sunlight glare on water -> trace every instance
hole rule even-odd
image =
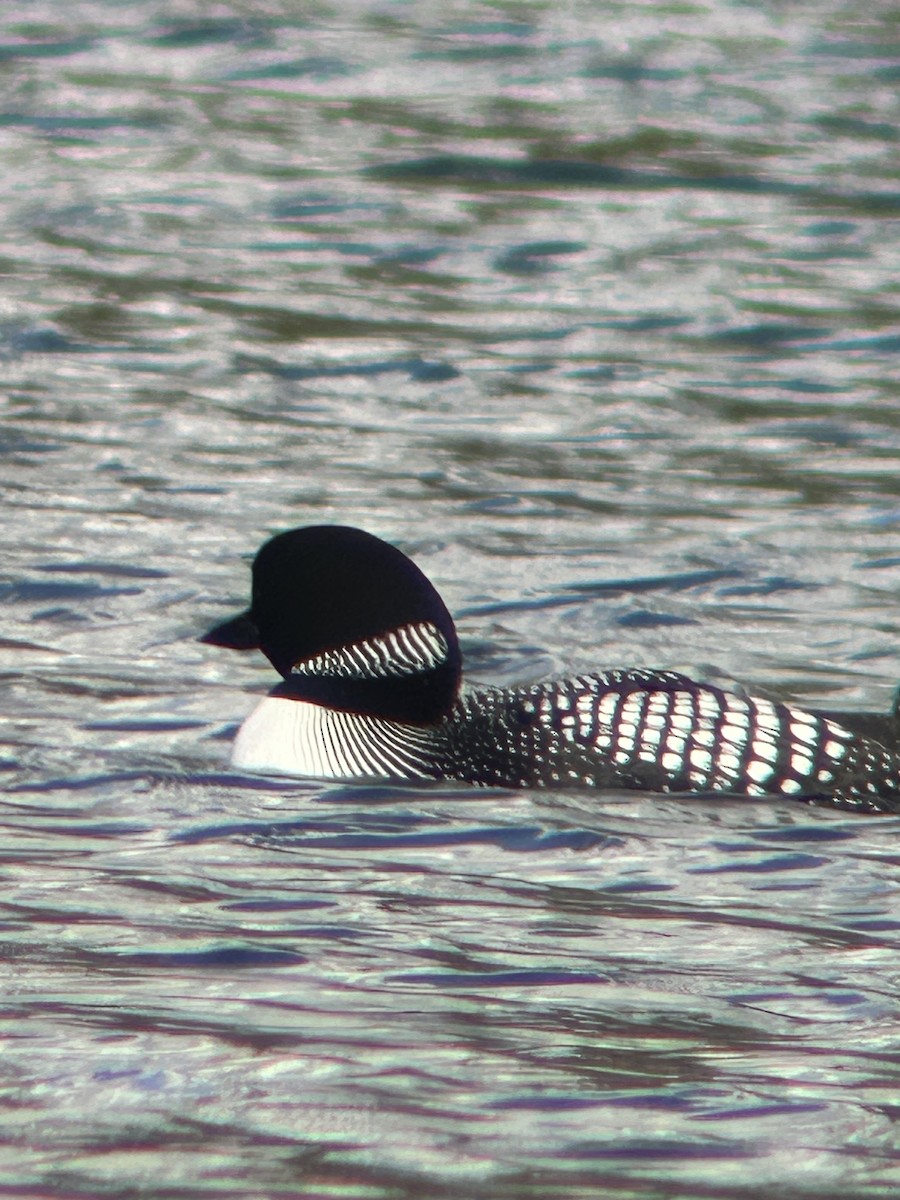
[[[314,522],[360,524],[413,554],[457,616],[469,678],[506,684],[610,666],[669,666],[824,708],[887,710],[899,679],[900,457],[896,10],[888,3],[376,4],[151,4],[90,0],[67,8],[40,0],[2,12],[2,472],[3,962],[0,1187],[11,1196],[283,1196],[774,1200],[889,1197],[898,1193],[898,818],[869,819],[783,802],[677,801],[639,794],[477,792],[454,786],[359,787],[236,775],[227,765],[233,729],[273,681],[265,660],[197,644],[200,633],[247,601],[249,559],[271,531]]]

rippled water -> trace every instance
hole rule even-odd
[[[236,776],[227,767],[231,731],[271,681],[265,662],[199,645],[194,638],[247,596],[246,560],[270,531],[321,520],[360,524],[412,552],[458,615],[470,676],[504,683],[609,665],[660,665],[730,679],[821,707],[886,709],[900,676],[900,388],[898,112],[900,28],[893,3],[508,3],[176,4],[35,0],[0,13],[2,472],[3,887],[0,1190],[9,1196],[627,1198],[893,1197],[900,1189],[898,818],[865,819],[783,803],[678,802],[649,796],[344,787]]]

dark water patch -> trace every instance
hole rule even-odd
[[[761,1183],[732,1183],[722,1178],[708,1180],[693,1175],[687,1185],[679,1182],[684,1173],[681,1169],[675,1177],[659,1169],[666,1159],[664,1147],[671,1144],[671,1139],[660,1138],[659,1153],[648,1156],[647,1170],[640,1170],[642,1142],[627,1142],[636,1149],[623,1164],[604,1162],[600,1165],[590,1156],[575,1153],[569,1145],[552,1166],[544,1160],[521,1169],[507,1171],[491,1182],[490,1192],[472,1192],[472,1200],[537,1200],[551,1196],[560,1200],[582,1200],[602,1196],[607,1200],[767,1200],[799,1200],[806,1184],[775,1181],[768,1177]],[[814,1200],[852,1200],[879,1200],[883,1200],[883,1191],[865,1185],[851,1194],[842,1186],[835,1187],[816,1182]],[[695,1158],[699,1165],[708,1158],[712,1163],[729,1156],[725,1148],[734,1149],[734,1161],[738,1163],[762,1153],[750,1149],[748,1142],[728,1142],[719,1146],[717,1155],[682,1155],[672,1149],[673,1163],[680,1166],[686,1159]],[[588,1166],[581,1163],[582,1157],[592,1158]],[[578,1146],[596,1144],[578,1142]]]
[[[641,609],[629,612],[615,619],[616,624],[627,628],[648,629],[668,626],[687,625],[696,625],[702,623],[695,619],[678,616],[674,614],[659,613]]]
[[[177,496],[221,496],[229,493],[228,485],[206,485],[174,483],[166,479],[147,476],[122,473],[121,482],[135,485],[148,494],[157,494]]]
[[[527,186],[624,187],[650,187],[671,186],[671,178],[663,175],[592,163],[561,160],[516,160],[458,155],[437,155],[393,163],[385,163],[363,169],[365,175],[380,182],[421,183],[435,184],[452,182],[459,185],[502,188]]]
[[[513,827],[491,826],[465,829],[449,828],[427,832],[405,832],[395,829],[380,831],[350,827],[345,832],[335,831],[333,827],[315,828],[310,822],[295,822],[288,825],[270,825],[253,833],[254,841],[275,844],[282,848],[346,849],[380,851],[400,851],[412,849],[437,849],[454,846],[489,845],[513,854],[540,853],[561,849],[579,852],[600,848],[611,849],[621,844],[620,839],[586,830],[547,831],[541,827]],[[413,817],[410,822],[421,823],[422,817]],[[242,837],[251,832],[246,826],[241,832]]]
[[[311,255],[329,257],[336,254],[345,257],[360,257],[375,260],[382,256],[383,248],[375,243],[347,239],[329,240],[291,237],[281,239],[247,243],[244,248],[249,251],[280,255],[305,253]],[[435,256],[443,251],[434,251]]]
[[[142,732],[150,734],[155,734],[180,731],[205,727],[206,722],[202,720],[176,719],[159,719],[149,718],[145,720],[134,719],[125,720],[94,721],[80,724],[80,728],[89,731],[131,732]]]
[[[815,237],[845,237],[856,233],[859,228],[858,223],[844,220],[825,220],[811,223],[800,231],[804,236]]]
[[[68,623],[84,623],[89,622],[91,618],[86,614],[64,607],[52,607],[33,612],[30,619],[35,622]]]
[[[363,169],[366,176],[384,182],[453,183],[486,187],[579,187],[630,189],[672,189],[686,185],[697,186],[697,181],[674,176],[665,172],[645,171],[591,162],[562,159],[523,159],[519,160],[459,155],[435,155],[429,157],[379,165]],[[710,186],[739,186],[738,176],[714,181]],[[764,187],[763,180],[743,180],[744,189],[760,190]],[[788,185],[772,183],[773,190],[796,190]]]
[[[291,924],[287,926],[281,923],[273,930],[267,925],[253,931],[258,935],[282,938],[288,936],[292,939],[302,939],[312,941],[347,943],[355,943],[375,939],[378,935],[375,930],[349,925],[301,925]],[[241,911],[232,906],[221,906],[224,911]],[[283,907],[265,909],[265,911],[288,911]],[[264,911],[258,908],[253,911]]]
[[[900,193],[891,191],[875,192],[833,192],[806,184],[731,172],[726,165],[693,163],[694,173],[676,174],[660,170],[643,170],[569,159],[528,159],[516,160],[459,155],[437,155],[363,168],[363,174],[379,182],[407,184],[453,184],[457,186],[500,189],[519,188],[587,188],[632,191],[692,191],[793,197],[811,204],[848,207],[860,212],[900,213]]]
[[[515,275],[543,274],[559,268],[559,264],[552,260],[579,253],[588,249],[588,245],[582,242],[550,241],[549,242],[527,243],[511,248],[495,259],[494,264],[497,269]]]
[[[783,252],[783,258],[785,262],[811,263],[835,263],[841,261],[871,261],[871,252],[864,247],[841,241]]]
[[[56,329],[48,326],[33,328],[7,325],[6,327],[0,326],[0,357],[7,359],[19,357],[30,354],[49,354],[75,352],[80,348]]]
[[[539,47],[525,46],[512,43],[496,42],[492,44],[448,45],[441,49],[416,51],[412,57],[417,61],[443,61],[462,64],[484,62],[522,61],[537,57],[541,52]]]
[[[725,861],[712,867],[704,866],[688,868],[690,874],[715,874],[739,872],[765,873],[801,870],[814,870],[827,865],[833,860],[826,857],[796,851],[792,853],[784,853],[750,862],[744,861]],[[720,847],[723,853],[732,853],[734,849],[726,843]]]
[[[754,841],[771,842],[785,841],[805,843],[835,842],[852,841],[859,835],[855,826],[846,826],[842,824],[821,823],[819,824],[793,824],[785,828],[755,830],[753,834]]]
[[[29,462],[26,456],[56,453],[66,448],[63,443],[54,443],[31,440],[17,431],[8,431],[0,434],[0,456],[24,463]]]
[[[783,345],[812,338],[824,338],[828,336],[828,331],[818,326],[812,326],[789,322],[763,322],[749,326],[737,327],[708,332],[703,335],[703,340],[742,347],[748,347],[767,351]]]
[[[744,584],[736,585],[729,585],[718,590],[718,594],[724,598],[730,598],[756,596],[769,596],[794,591],[813,591],[821,589],[824,585],[813,581],[803,581],[780,576],[775,576],[761,579]]]
[[[833,421],[797,420],[792,419],[771,424],[761,424],[757,427],[758,437],[774,436],[794,439],[821,446],[847,448],[863,442],[867,437],[863,430],[851,428]]]
[[[376,256],[375,261],[380,264],[395,264],[410,267],[426,266],[443,256],[446,252],[446,248],[441,246],[432,247],[424,246],[401,246],[393,248],[380,248]]]
[[[610,79],[628,84],[672,82],[686,77],[689,73],[683,69],[654,67],[638,62],[621,61],[615,62],[597,60],[583,69],[582,74],[587,78]]]
[[[164,1090],[166,1083],[166,1076],[164,1071],[144,1071],[136,1068],[119,1070],[111,1069],[98,1069],[93,1073],[93,1077],[98,1083],[115,1082],[125,1080],[129,1081],[136,1087],[144,1091],[155,1092]]]
[[[670,593],[705,588],[722,580],[742,577],[744,573],[731,567],[687,572],[681,572],[653,577],[639,577],[629,580],[596,581],[566,584],[566,591],[547,597],[538,597],[465,607],[457,610],[460,617],[492,615],[510,611],[529,610],[579,605],[590,599],[662,591]]]
[[[222,946],[204,950],[141,952],[110,952],[102,955],[95,952],[81,951],[82,955],[93,961],[97,967],[127,970],[134,969],[152,969],[179,970],[184,969],[213,970],[226,970],[269,969],[302,965],[308,962],[308,958],[296,951],[275,948],[251,946]]]
[[[59,141],[94,142],[85,135],[107,136],[114,129],[157,129],[164,125],[156,116],[141,113],[129,114],[118,114],[114,116],[78,115],[70,113],[46,115],[0,112],[0,128],[22,127],[50,136]]]
[[[46,58],[70,58],[92,50],[96,44],[96,38],[87,35],[70,38],[54,39],[50,37],[40,39],[33,35],[29,38],[26,34],[20,39],[0,43],[0,61],[27,58],[37,59]]]
[[[160,25],[154,30],[145,34],[143,41],[161,48],[174,49],[190,49],[227,44],[239,45],[244,51],[248,46],[259,47],[272,45],[272,36],[269,22],[256,19],[221,17],[219,18],[173,20]]]
[[[833,984],[826,980],[816,979],[806,979],[801,976],[797,978],[800,984],[814,988],[818,996],[823,1003],[840,1008],[851,1008],[870,1003],[869,997],[858,991],[845,989],[841,984]]]
[[[739,1147],[730,1142],[726,1145],[691,1139],[676,1143],[664,1138],[657,1141],[624,1138],[612,1144],[604,1142],[586,1142],[566,1147],[566,1159],[621,1160],[640,1162],[680,1162],[697,1159],[724,1160],[737,1160],[755,1158],[758,1152],[755,1147]]]
[[[706,1100],[706,1089],[698,1097],[682,1086],[678,1092],[614,1092],[584,1096],[578,1095],[540,1095],[511,1098],[495,1102],[489,1107],[501,1111],[528,1110],[548,1112],[570,1111],[585,1108],[613,1108],[617,1110],[638,1110],[666,1112],[694,1112]]]
[[[114,577],[156,579],[170,577],[170,572],[163,569],[134,564],[87,560],[85,561],[34,564],[34,569],[49,573],[74,574],[87,574]]]
[[[598,366],[570,371],[566,373],[568,378],[585,380],[586,381],[607,383],[615,379],[617,375],[617,368],[611,365],[598,365]]]
[[[182,299],[189,302],[199,295],[233,294],[234,284],[195,275],[173,275],[162,271],[150,273],[145,270],[106,271],[96,262],[91,267],[60,265],[57,274],[80,294],[98,293],[120,302],[135,303],[158,296]],[[44,226],[34,229],[33,233],[48,245],[64,249],[82,250],[98,256],[110,252],[122,252],[128,236],[111,228],[100,212],[85,215],[81,227],[74,221],[70,227],[64,220],[52,227]],[[139,328],[144,339],[150,334],[145,322],[130,315],[121,303],[110,303],[105,307],[94,306],[93,311],[98,317],[109,311],[111,321],[117,311],[121,323],[130,317],[130,327]],[[78,314],[85,306],[79,305],[63,311]]]
[[[124,349],[131,353],[139,353],[143,356],[173,354],[174,346],[159,342],[146,335],[142,320],[119,304],[105,301],[79,301],[57,309],[56,319],[63,327],[75,332],[81,340],[78,352],[91,354],[119,353]]]
[[[311,56],[284,60],[276,62],[261,62],[257,65],[235,69],[224,74],[221,79],[235,82],[278,80],[290,80],[308,78],[322,81],[340,78],[351,75],[355,69],[347,62],[339,58],[325,55],[313,55]]]
[[[802,343],[794,348],[801,352],[808,350],[839,352],[873,351],[877,353],[886,353],[893,354],[900,353],[900,334],[890,333],[839,339],[827,338],[814,344],[806,344]]]
[[[699,1121],[729,1121],[748,1118],[767,1119],[774,1117],[789,1117],[794,1118],[806,1113],[824,1112],[829,1106],[824,1102],[798,1101],[781,1104],[763,1102],[720,1109],[714,1112],[697,1112],[693,1118]]]
[[[803,395],[832,395],[845,393],[847,388],[836,384],[828,384],[821,381],[801,378],[790,378],[769,382],[768,386],[773,386],[781,390]]]
[[[222,788],[239,792],[251,791],[261,795],[267,794],[294,793],[302,797],[315,796],[321,789],[323,785],[295,778],[279,777],[214,771],[212,772],[192,772],[188,778],[190,783],[204,790]],[[171,778],[183,781],[185,776],[174,776]],[[160,773],[159,779],[164,780],[170,777]],[[179,840],[176,834],[175,840]]]
[[[616,505],[606,500],[587,498],[575,491],[562,491],[546,489],[534,489],[524,495],[509,493],[463,502],[459,496],[461,512],[488,516],[504,514],[522,519],[555,513],[582,511],[602,515],[617,512]]]
[[[260,899],[244,900],[221,904],[223,911],[248,912],[283,912],[306,911],[335,906],[333,902],[308,897],[283,899],[266,897]],[[350,931],[358,936],[360,931]]]
[[[836,57],[861,60],[861,65],[867,73],[871,68],[871,59],[892,59],[896,40],[896,23],[892,20],[890,25],[884,24],[883,29],[886,34],[889,30],[895,36],[877,40],[870,40],[862,35],[863,31],[877,30],[880,23],[878,13],[873,9],[873,26],[861,25],[857,36],[847,36],[837,31],[814,38],[808,50],[818,57]]]
[[[818,947],[825,953],[829,948],[862,949],[883,947],[886,940],[851,928],[843,921],[823,919],[813,912],[806,913],[793,901],[785,907],[775,905],[762,907],[757,894],[761,889],[755,883],[747,885],[747,907],[729,907],[714,893],[702,893],[707,900],[696,904],[679,900],[676,895],[662,894],[659,901],[641,896],[631,900],[629,892],[610,891],[600,887],[582,890],[574,885],[548,887],[548,899],[560,913],[577,914],[593,922],[620,920],[646,922],[650,928],[667,929],[671,922],[698,922],[705,927],[715,927],[725,937],[727,929],[764,931]],[[812,894],[829,873],[815,866],[808,887],[799,886],[797,896]],[[753,878],[777,875],[777,870],[736,872],[737,880],[743,873]],[[709,870],[697,868],[688,873],[702,877],[719,873],[717,867]]]
[[[486,1107],[498,1111],[514,1111],[561,1112],[598,1107],[607,1102],[605,1097],[569,1095],[553,1095],[543,1094],[539,1096],[524,1096],[493,1101]],[[668,1107],[661,1097],[652,1098],[647,1097],[646,1107]],[[644,1107],[637,1098],[629,1097],[624,1103],[629,1107]],[[615,1102],[618,1107],[621,1102],[618,1098]]]
[[[542,47],[528,42],[537,30],[530,22],[484,20],[480,22],[457,22],[429,32],[427,46],[412,52],[412,62],[443,61],[462,64],[497,61],[499,66],[509,60],[526,60],[545,52]]]
[[[111,587],[93,583],[23,581],[19,583],[7,584],[0,584],[0,602],[19,603],[41,603],[51,600],[90,600],[122,596],[142,595],[143,588]]]
[[[389,335],[427,337],[430,341],[443,338],[456,342],[470,337],[472,332],[439,325],[432,320],[385,319],[372,317],[354,317],[336,314],[325,315],[312,310],[291,309],[275,305],[254,304],[207,296],[194,298],[199,307],[210,312],[232,317],[251,330],[253,338],[282,343],[298,343],[318,339],[371,339],[377,341]],[[503,341],[503,335],[492,332],[482,334],[481,341]],[[527,334],[508,334],[509,340],[531,335]],[[569,333],[561,331],[553,336],[566,337]]]
[[[474,18],[468,19],[462,18],[437,27],[431,31],[431,36],[494,40],[506,38],[517,39],[528,38],[538,32],[538,27],[534,22],[522,19]]]
[[[0,649],[34,652],[51,653],[57,653],[57,651],[52,647],[18,639],[0,637]]]
[[[503,789],[475,788],[468,785],[455,785],[440,781],[422,781],[414,783],[385,783],[357,784],[337,782],[321,789],[316,798],[329,805],[338,804],[354,805],[365,811],[372,806],[394,804],[421,806],[436,798],[455,802],[472,800],[490,802],[508,794]],[[422,820],[421,814],[407,812],[405,819]]]
[[[639,333],[654,332],[673,329],[692,324],[694,318],[688,317],[676,317],[664,315],[645,315],[640,317],[622,318],[613,318],[589,323],[593,327],[626,332]]]
[[[299,382],[318,379],[353,377],[367,378],[396,373],[406,374],[415,382],[431,383],[448,381],[459,377],[461,373],[448,363],[417,358],[401,360],[374,361],[306,366],[282,364],[270,359],[243,354],[235,357],[235,368],[246,373],[262,371],[274,377]]]
[[[482,989],[534,987],[559,987],[581,985],[609,985],[609,977],[598,973],[563,970],[512,970],[457,972],[435,972],[421,971],[404,973],[391,976],[391,981],[404,983],[425,984],[439,988],[454,991],[462,989]]]
[[[400,834],[412,826],[429,823],[431,818],[409,812],[401,813],[375,814],[363,812],[343,819],[331,818],[319,819],[307,816],[299,818],[294,816],[281,820],[230,821],[208,824],[172,833],[171,841],[189,844],[238,838],[282,838],[307,835],[318,843],[318,835],[328,835],[359,832],[360,824],[381,834]]]
[[[101,774],[49,778],[45,780],[12,785],[7,789],[10,794],[51,794],[58,791],[66,792],[95,791],[103,790],[113,785],[138,783],[149,789],[164,781],[166,777],[160,773],[132,770],[124,770]]]
[[[331,216],[355,213],[370,215],[377,213],[386,214],[390,211],[387,205],[373,201],[347,200],[342,197],[320,192],[312,192],[298,196],[282,198],[274,203],[271,210],[274,218],[279,221],[302,221],[325,216]]]
[[[900,920],[889,918],[871,917],[869,918],[848,918],[846,923],[848,928],[870,933],[889,933],[900,932]]]
[[[603,891],[611,895],[622,894],[640,894],[673,891],[673,885],[665,883],[646,880],[629,880],[618,884],[604,885]]]
[[[230,745],[234,740],[237,733],[240,727],[240,722],[229,722],[225,726],[206,735],[206,740],[214,742],[223,742]]]

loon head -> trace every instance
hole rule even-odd
[[[251,606],[246,611],[210,630],[201,641],[237,649],[260,648],[283,678],[276,694],[342,710],[417,724],[435,723],[450,712],[457,697],[461,676],[461,656],[454,624],[438,593],[417,566],[399,550],[367,532],[343,526],[310,526],[278,534],[263,545],[253,562]]]

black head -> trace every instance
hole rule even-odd
[[[261,648],[284,680],[277,692],[336,707],[404,721],[432,722],[447,714],[456,699],[461,675],[461,657],[453,621],[438,594],[417,566],[395,547],[363,531],[343,526],[311,526],[278,534],[261,547],[253,563],[252,600],[249,610],[211,630],[201,641],[240,649]]]

